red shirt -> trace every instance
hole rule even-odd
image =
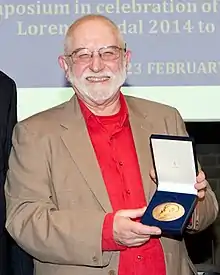
[[[129,122],[128,112],[125,100],[122,94],[120,96],[121,107],[119,113],[111,116],[97,116],[91,113],[83,103],[79,101],[82,112],[85,119],[89,134],[93,145],[106,187],[112,207],[114,212],[121,209],[134,209],[146,206],[146,200],[142,184],[142,180],[131,129]],[[105,218],[102,235],[102,249],[110,251],[115,250],[120,250],[119,275],[131,275],[135,274],[140,275],[166,275],[163,251],[159,240],[153,238],[144,245],[137,247],[129,248],[121,246],[114,242],[113,237],[113,223],[114,213],[108,213]]]

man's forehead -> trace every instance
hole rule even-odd
[[[72,36],[72,44],[80,46],[88,46],[86,47],[92,46],[96,46],[101,45],[99,46],[108,45],[113,45],[118,44],[118,39],[117,32],[110,28],[109,27],[108,31],[102,31],[103,27],[102,27],[94,29],[90,28],[80,28],[76,29]]]
[[[91,20],[82,23],[73,28],[72,33],[73,36],[81,37],[86,36],[96,37],[109,36],[117,36],[117,32],[116,29],[107,22],[99,20]]]

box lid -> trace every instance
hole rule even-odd
[[[158,135],[153,134],[150,138],[150,142],[152,153],[154,165],[158,187],[158,191],[167,191],[180,193],[193,194],[197,195],[197,191],[194,186],[196,182],[196,178],[198,169],[193,139],[189,137],[178,136]]]

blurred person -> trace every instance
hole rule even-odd
[[[12,131],[17,121],[17,96],[16,85],[14,81],[7,75],[4,72],[0,71],[0,275],[31,275],[33,272],[33,265],[32,260],[15,242],[8,234],[5,228],[5,206],[4,185],[7,171],[8,167],[8,160],[11,148]]]

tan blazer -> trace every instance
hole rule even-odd
[[[9,232],[19,245],[34,257],[35,275],[112,275],[117,274],[119,252],[102,252],[101,245],[102,226],[105,214],[112,211],[110,203],[92,145],[89,138],[84,120],[75,95],[70,101],[59,106],[36,115],[17,124],[14,130],[13,139],[13,148],[11,153],[8,173],[5,187],[7,206],[7,219],[6,226]],[[149,201],[155,191],[155,184],[150,180],[149,173],[152,166],[148,142],[151,133],[160,133],[182,135],[186,134],[184,124],[178,112],[173,108],[145,100],[127,97],[127,101],[131,125],[141,171],[146,198]],[[161,237],[163,249],[165,255],[167,275],[188,275],[196,271],[188,257],[184,242]],[[199,203],[193,219],[193,227],[191,231],[204,229],[215,220],[218,210],[218,205],[214,194],[209,187],[205,200]]]

